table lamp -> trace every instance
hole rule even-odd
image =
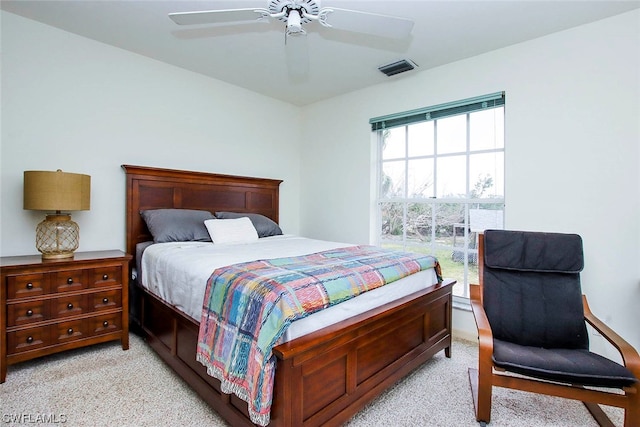
[[[38,224],[36,230],[36,247],[42,254],[42,259],[61,259],[72,258],[79,245],[79,226],[71,220],[70,214],[61,211],[90,210],[90,185],[91,177],[87,175],[64,172],[58,169],[57,171],[24,171],[24,209],[32,210],[55,211],[55,214],[47,214],[45,220]]]

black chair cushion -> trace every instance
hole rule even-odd
[[[527,346],[551,348],[588,349],[589,345],[583,309],[579,270],[583,265],[582,242],[579,236],[572,234],[548,233],[498,230],[486,230],[484,241],[483,304],[495,338]],[[555,255],[561,260],[556,262]]]
[[[491,268],[496,268],[523,271],[574,273],[579,273],[584,267],[582,238],[578,235],[574,234],[516,231],[508,230],[485,230],[484,235],[484,243],[485,247],[484,258],[485,265]]]
[[[565,383],[599,387],[620,388],[633,385],[637,380],[627,368],[611,360],[586,350],[578,349],[549,349],[537,347],[525,346],[494,339],[494,345],[493,360],[495,365],[512,372],[541,379]]]
[[[579,276],[571,274],[525,272],[485,269],[484,274],[484,289],[483,304],[495,338],[523,345],[551,348],[574,348],[589,349],[589,343],[582,302],[582,297]]]

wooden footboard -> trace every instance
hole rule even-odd
[[[449,281],[424,290],[310,334],[280,345],[274,348],[277,360],[275,387],[270,426],[314,426],[341,425],[382,392],[441,350],[449,357],[451,348],[451,290],[453,282]],[[233,426],[251,426],[246,403],[235,396],[221,393],[219,381],[207,375],[206,370],[195,358],[198,330],[197,323],[140,288],[142,306],[140,317],[142,329],[149,344],[217,413]]]

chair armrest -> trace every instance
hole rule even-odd
[[[625,340],[592,313],[588,304],[586,296],[583,294],[583,301],[584,317],[588,324],[592,326],[599,333],[610,343],[616,348],[621,355],[625,366],[640,380],[640,357],[637,351]]]
[[[475,284],[469,284],[470,294],[470,303],[478,331],[479,348],[480,354],[480,360],[484,356],[491,360],[493,353],[493,336],[490,324],[481,301],[481,289],[479,285]]]

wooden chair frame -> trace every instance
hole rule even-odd
[[[625,412],[624,427],[640,427],[640,382],[636,382],[633,386],[623,388],[621,394],[618,389],[611,392],[601,389],[588,389],[578,384],[562,384],[516,375],[504,374],[504,370],[494,365],[492,360],[493,350],[493,334],[483,304],[484,236],[479,234],[479,285],[470,285],[471,306],[478,330],[479,350],[478,369],[469,368],[469,376],[477,419],[483,426],[490,422],[492,393],[492,387],[503,387],[582,401],[600,426],[615,426],[598,404],[624,408]],[[622,357],[623,364],[640,380],[640,357],[633,347],[592,313],[587,302],[587,298],[583,295],[584,318],[593,328],[615,347]]]

